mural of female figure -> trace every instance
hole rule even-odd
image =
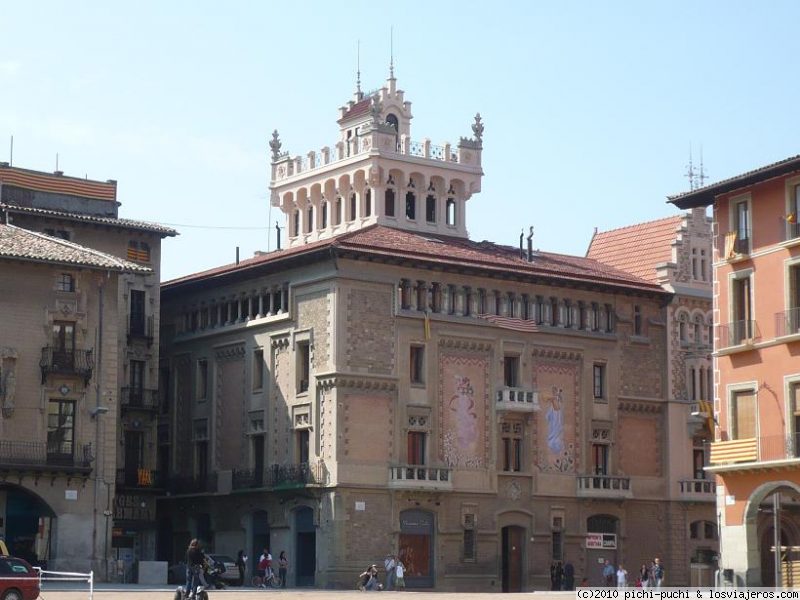
[[[553,454],[560,456],[564,450],[563,400],[563,389],[552,386],[552,395],[549,399],[549,404],[546,415],[548,427],[547,446]]]
[[[467,455],[471,454],[477,441],[477,415],[475,411],[474,391],[467,376],[455,376],[456,392],[451,398],[449,404],[450,410],[455,412],[456,432],[458,444],[458,450]]]

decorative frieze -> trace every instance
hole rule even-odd
[[[574,361],[579,361],[583,359],[582,352],[577,350],[543,347],[535,347],[532,351],[532,356],[536,358],[553,360]]]
[[[663,405],[659,403],[633,400],[619,400],[618,407],[619,411],[655,414],[659,414],[663,412]]]
[[[466,338],[440,338],[439,343],[440,347],[449,349],[462,350],[476,352],[491,352],[493,346],[491,342],[487,340],[472,339]]]
[[[215,358],[218,360],[233,360],[242,359],[245,355],[245,347],[243,343],[236,343],[238,344],[219,347],[215,349]]]
[[[376,378],[357,374],[344,375],[339,374],[335,375],[328,375],[318,376],[317,381],[317,387],[325,391],[335,388],[348,389],[373,390],[377,391],[392,392],[397,390],[397,381],[394,379]]]

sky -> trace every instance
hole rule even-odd
[[[403,1],[204,2],[30,1],[0,0],[0,161],[9,161],[12,135],[14,166],[46,171],[59,169],[72,176],[117,180],[121,216],[173,225],[181,235],[162,244],[162,281],[234,261],[237,245],[243,258],[275,247],[274,223],[285,217],[269,204],[269,138],[277,128],[285,151],[298,156],[338,141],[338,108],[350,99],[355,88],[356,48],[360,40],[362,88],[382,87],[388,74],[392,29],[396,80],[412,104],[412,139],[441,143],[469,135],[476,111],[485,122],[482,191],[468,200],[466,217],[471,239],[517,245],[521,227],[534,226],[534,246],[544,251],[584,255],[595,227],[602,231],[677,214],[665,197],[690,188],[685,174],[691,149],[696,164],[701,152],[709,183],[800,153],[800,79],[798,74],[800,2],[780,1],[543,2]]]

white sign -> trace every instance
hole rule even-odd
[[[725,498],[725,504],[728,506],[734,505],[736,500],[734,495],[726,495]]]
[[[67,489],[66,491],[65,489],[65,500],[69,500],[74,501],[78,499],[78,494],[77,490],[71,490]]]
[[[586,533],[586,542],[585,547],[588,549],[616,549],[617,545],[616,540],[616,534],[602,533]]]
[[[356,501],[355,504],[355,510],[358,511],[365,511],[365,501]]]

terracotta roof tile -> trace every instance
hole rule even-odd
[[[88,222],[107,225],[121,227],[128,229],[137,229],[157,233],[163,236],[175,236],[179,234],[175,229],[156,223],[121,218],[103,217],[54,210],[20,206],[0,203],[0,209],[10,212],[17,212],[56,217],[62,219]]]
[[[653,221],[636,224],[604,232],[595,233],[587,252],[587,257],[609,265],[637,276],[652,283],[657,283],[656,265],[672,260],[671,244],[675,239],[683,217],[678,215]]]
[[[337,237],[254,257],[235,265],[228,265],[165,282],[162,286],[169,287],[251,269],[328,247],[335,252],[356,252],[362,254],[406,259],[451,266],[468,267],[496,272],[512,272],[525,276],[533,276],[557,280],[612,285],[652,292],[661,292],[661,288],[632,274],[590,258],[536,251],[532,263],[521,257],[517,248],[499,245],[488,241],[476,242],[467,239],[444,236],[428,235],[376,225],[356,231],[343,234]]]
[[[367,114],[369,111],[371,103],[371,96],[357,102],[339,119],[339,123]]]
[[[0,224],[0,258],[4,258],[106,269],[126,272],[149,273],[153,271],[149,268],[69,241],[13,226]]]

